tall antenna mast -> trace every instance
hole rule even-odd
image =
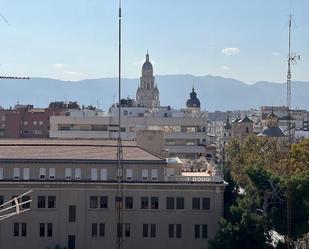
[[[290,13],[289,20],[289,27],[288,48],[288,60],[287,81],[287,105],[288,131],[289,147],[290,151],[289,156],[289,164],[292,164],[291,155],[290,156],[291,151],[292,139],[293,135],[292,134],[292,113],[291,92],[291,77],[292,79],[291,66],[292,64],[296,64],[299,59],[300,61],[300,56],[295,54],[296,53],[291,54],[291,38],[292,20],[292,16]],[[287,221],[287,248],[289,249],[291,245],[290,242],[291,233],[292,227],[292,216],[291,195],[290,188],[288,182],[287,191],[287,217],[286,215]],[[287,172],[289,174],[291,165],[288,165]]]
[[[289,32],[288,51],[288,62],[287,81],[287,106],[289,110],[289,114],[292,107],[291,100],[291,80],[292,76],[291,71],[291,64],[296,64],[299,59],[300,61],[300,55],[296,55],[294,52],[292,55],[291,50],[291,38],[292,20],[292,15],[290,15],[289,18]]]
[[[122,162],[123,158],[123,151],[121,137],[121,16],[122,18],[121,11],[121,0],[119,0],[118,27],[119,34],[118,36],[119,40],[118,41],[119,45],[118,50],[118,102],[118,130],[117,153],[117,159],[118,163],[117,172],[117,195],[116,199],[117,219],[117,238],[116,249],[123,249],[123,209],[122,211],[123,205],[123,188],[122,184],[123,178],[123,166]]]

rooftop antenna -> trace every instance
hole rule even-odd
[[[118,130],[117,153],[117,159],[118,163],[117,168],[117,195],[116,199],[117,219],[117,238],[116,249],[123,249],[123,214],[122,210],[123,206],[123,166],[122,162],[123,158],[123,151],[121,137],[121,16],[122,18],[121,11],[121,0],[119,0],[118,26],[118,33],[119,31],[118,38],[119,38],[118,43]]]
[[[290,112],[290,111],[292,107],[291,102],[291,80],[292,76],[291,69],[291,64],[296,64],[299,59],[300,61],[300,55],[294,54],[296,53],[291,53],[291,37],[292,19],[292,15],[290,15],[289,18],[289,32],[288,51],[288,62],[287,81],[287,106]],[[288,114],[290,115],[292,113],[290,113]]]
[[[30,208],[23,208],[24,205],[29,203],[33,201],[31,199],[24,201],[22,201],[22,197],[27,195],[31,193],[33,191],[31,190],[27,192],[12,199],[11,200],[0,205],[1,210],[0,213],[0,221],[11,217],[16,215],[20,215],[20,214],[25,212],[30,211]]]
[[[292,137],[292,116],[291,91],[291,78],[292,80],[291,66],[292,64],[296,64],[300,59],[300,55],[294,54],[296,53],[291,53],[291,38],[292,20],[292,16],[290,13],[289,20],[289,26],[288,47],[288,59],[287,80],[287,106],[288,116],[287,114],[288,122],[288,131],[289,147],[291,151]],[[289,249],[291,245],[290,241],[292,226],[292,214],[291,197],[291,193],[289,189],[289,185],[288,184],[287,193],[287,217],[286,215],[287,221],[287,248]],[[290,170],[290,165],[288,165],[288,173],[287,171],[288,175]],[[292,163],[291,158],[289,158],[289,163],[291,164]]]

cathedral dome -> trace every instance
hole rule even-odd
[[[149,60],[149,56],[148,51],[146,55],[146,60],[143,65],[142,67],[142,71],[149,71],[151,70],[152,72],[153,68],[152,64]]]
[[[200,108],[200,102],[194,89],[195,88],[192,88],[192,92],[190,94],[190,99],[187,100],[186,105],[187,107]]]

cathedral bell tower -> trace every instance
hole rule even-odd
[[[149,55],[147,51],[146,57],[146,61],[144,63],[142,67],[142,75],[140,78],[140,83],[136,93],[136,99],[138,106],[143,107],[153,108],[158,107],[160,106],[159,95],[159,91],[156,85],[155,84],[155,79],[153,75],[153,67],[149,59]]]

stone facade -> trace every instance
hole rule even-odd
[[[142,75],[140,79],[140,83],[136,93],[136,99],[138,106],[143,107],[151,108],[155,108],[160,106],[159,95],[159,91],[156,85],[155,84],[155,79],[153,75],[153,67],[149,59],[149,55],[147,52],[146,56],[146,60],[143,65],[142,70]]]

